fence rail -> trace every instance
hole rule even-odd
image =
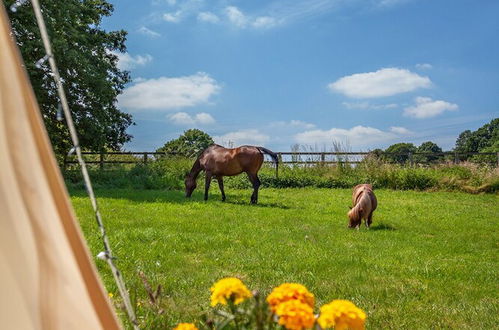
[[[281,164],[308,164],[312,165],[321,164],[358,164],[368,155],[374,154],[371,152],[277,152]],[[436,160],[458,163],[469,156],[490,156],[486,162],[495,163],[499,168],[499,152],[473,152],[461,153],[451,152],[429,153],[413,152],[415,153],[393,153],[383,152],[375,154],[381,157],[396,162],[408,163],[412,165],[416,163],[429,163]],[[86,163],[98,165],[102,169],[108,164],[146,164],[159,158],[164,157],[175,157],[176,153],[153,152],[114,151],[110,152],[83,152]],[[70,165],[78,163],[73,155],[64,157],[64,169]],[[115,159],[121,157],[126,159]]]

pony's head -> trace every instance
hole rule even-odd
[[[188,173],[185,178],[185,197],[189,198],[192,194],[197,185],[196,184],[196,179],[191,176]]]
[[[362,214],[363,210],[361,206],[360,208],[360,205],[358,205],[352,208],[351,207],[348,213],[349,221],[348,227],[350,228],[354,228],[360,226],[361,222]]]

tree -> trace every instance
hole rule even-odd
[[[107,149],[118,149],[132,138],[125,131],[133,123],[130,115],[119,111],[116,105],[116,99],[130,80],[129,72],[118,70],[117,65],[118,58],[112,51],[125,52],[126,32],[122,30],[107,32],[100,27],[102,17],[111,15],[114,6],[104,0],[67,0],[63,1],[42,1],[41,6],[53,48],[54,56],[59,69],[82,148],[89,151],[99,151]],[[51,76],[48,61],[36,67],[36,62],[46,55],[32,8],[29,4],[24,4],[14,13],[10,13],[12,28],[43,116],[48,133],[57,156],[65,155],[72,145],[65,122],[56,120],[59,101],[55,84]],[[3,0],[7,8],[15,2],[14,0]]]
[[[456,145],[454,151],[462,153],[471,152],[485,152],[486,149],[490,152],[494,152],[499,151],[499,149],[494,148],[499,140],[499,118],[496,118],[490,121],[492,122],[486,124],[474,131],[467,130],[461,133],[456,141]]]
[[[419,153],[441,153],[443,152],[441,148],[436,144],[434,142],[428,141],[427,142],[423,142],[417,149],[418,154]],[[418,155],[414,157],[417,162],[432,162],[437,160],[442,157],[441,156],[433,155]]]
[[[390,146],[384,151],[387,153],[396,153],[401,155],[393,155],[385,154],[385,158],[390,161],[402,163],[407,162],[409,159],[408,153],[413,153],[417,151],[417,148],[411,143],[397,143],[395,144]]]
[[[168,141],[164,146],[156,150],[156,152],[160,152],[171,153],[178,155],[187,157],[191,157],[197,155],[206,148],[214,143],[213,139],[206,133],[198,129],[189,129],[182,134],[179,138]]]

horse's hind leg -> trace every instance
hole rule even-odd
[[[205,192],[204,199],[205,201],[208,200],[208,193],[212,177],[212,176],[211,172],[206,172],[205,177]]]
[[[369,229],[372,223],[372,218],[373,212],[372,210],[368,217],[366,221],[366,227]]]
[[[222,201],[225,201],[226,200],[225,191],[224,193],[224,188],[223,177],[221,176],[219,177],[217,177],[217,179],[220,191],[221,191],[222,197]]]
[[[257,175],[257,174],[248,173],[249,180],[251,181],[254,190],[251,198],[251,202],[252,204],[256,204],[258,201],[258,190],[261,183]]]

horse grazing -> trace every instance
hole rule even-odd
[[[367,221],[365,223],[368,230],[372,222],[372,215],[374,211],[377,207],[377,200],[372,188],[372,185],[368,184],[360,184],[354,187],[353,192],[352,198],[353,206],[348,213],[349,221],[348,228],[355,228],[359,229],[363,218]]]
[[[249,146],[243,146],[231,149],[214,144],[205,149],[197,159],[185,179],[186,197],[191,197],[192,193],[196,187],[196,179],[201,171],[205,170],[205,189],[204,200],[208,200],[208,193],[211,181],[213,177],[217,179],[222,196],[222,201],[226,200],[223,183],[223,176],[234,176],[243,172],[247,173],[249,179],[252,184],[254,190],[251,196],[251,203],[256,204],[258,200],[258,190],[261,183],[257,174],[261,167],[264,159],[263,153],[271,156],[276,165],[276,178],[278,174],[278,158],[277,154],[263,147]]]

